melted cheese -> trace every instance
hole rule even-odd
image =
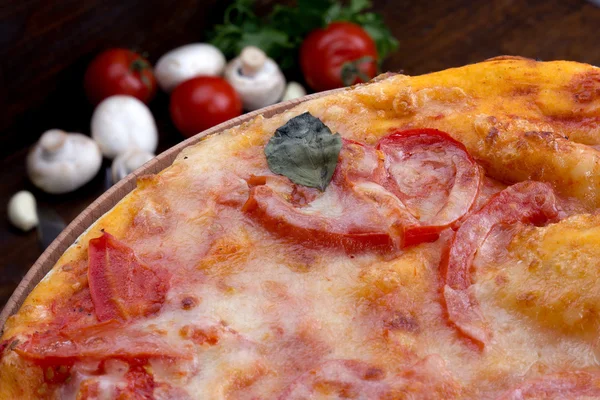
[[[72,266],[86,262],[87,242],[105,229],[131,247],[143,262],[167,268],[172,274],[171,288],[159,313],[131,323],[174,345],[183,341],[190,347],[189,358],[172,362],[154,358],[149,365],[157,385],[156,398],[253,399],[275,398],[291,387],[317,398],[335,397],[341,389],[330,382],[319,392],[302,386],[310,375],[378,382],[365,386],[394,398],[491,398],[532,378],[563,370],[598,369],[596,333],[600,306],[598,268],[600,221],[596,215],[576,216],[543,228],[517,226],[494,229],[475,260],[475,283],[470,289],[480,304],[494,338],[483,351],[464,338],[447,321],[441,295],[440,260],[452,236],[448,229],[438,241],[391,253],[367,252],[350,256],[341,250],[309,249],[269,233],[240,210],[249,193],[246,178],[269,173],[262,148],[278,126],[308,110],[346,138],[373,144],[391,128],[430,127],[445,130],[464,145],[491,177],[508,183],[533,178],[552,183],[567,199],[564,217],[600,207],[600,167],[597,150],[587,145],[600,144],[599,125],[581,123],[599,118],[600,95],[574,96],[594,87],[598,69],[575,63],[537,63],[529,60],[503,59],[419,77],[392,76],[378,82],[305,103],[270,119],[260,118],[183,150],[173,165],[156,176],[141,178],[137,189],[87,231],[29,296],[20,312],[6,324],[2,340],[24,340],[52,317],[52,301],[77,294],[86,282],[85,273]],[[123,371],[116,367],[99,376],[76,362],[72,381],[60,388],[44,384],[44,370],[7,349],[0,360],[0,398],[73,397],[87,379],[97,380],[107,395],[123,386]],[[337,214],[335,199],[324,196],[312,204],[310,212]],[[487,179],[475,208],[503,187]],[[359,360],[361,368],[355,366],[342,360]]]
[[[589,215],[579,215],[542,228],[529,228],[515,237],[508,248],[507,260],[502,263],[493,279],[497,282],[498,288],[499,302],[505,307],[527,315],[537,322],[551,328],[568,332],[597,332],[600,325],[600,217]]]

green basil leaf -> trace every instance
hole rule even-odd
[[[277,129],[274,135],[269,141],[265,148],[265,153],[270,170],[277,174],[286,176],[293,182],[300,185],[317,188],[323,191],[327,187],[331,180],[338,161],[339,154],[342,146],[342,140],[339,134],[332,134],[331,130],[319,119],[307,112],[289,120],[286,124]]]

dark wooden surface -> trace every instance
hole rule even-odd
[[[171,2],[159,0],[59,0],[50,2],[42,0],[0,0],[0,210],[0,308],[40,253],[35,232],[22,233],[9,226],[6,215],[6,206],[11,194],[22,189],[32,190],[41,204],[53,207],[68,223],[104,191],[102,174],[77,192],[59,196],[46,195],[34,189],[26,179],[24,161],[27,150],[43,131],[52,128],[88,133],[92,107],[87,104],[80,84],[86,65],[98,51],[115,46],[132,48],[147,52],[152,62],[169,49],[186,43],[203,40],[206,29],[220,19],[227,2],[200,0],[182,0]],[[382,13],[400,43],[400,49],[384,63],[384,68],[393,71],[402,70],[408,74],[419,74],[475,62],[503,54],[518,55],[545,60],[566,59],[600,65],[600,46],[597,37],[600,26],[600,9],[582,0],[536,0],[530,1],[504,0],[476,3],[469,0],[419,1],[375,1],[375,10]],[[168,97],[162,93],[150,104],[160,130],[160,152],[182,140],[169,121],[167,108]],[[262,0],[260,4],[263,9],[271,2]]]

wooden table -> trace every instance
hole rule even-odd
[[[23,234],[10,226],[6,217],[6,206],[11,194],[22,189],[32,190],[41,204],[53,207],[68,223],[104,191],[104,177],[101,173],[91,182],[76,192],[59,196],[46,195],[33,188],[26,178],[24,160],[29,147],[43,131],[52,128],[88,133],[92,107],[86,102],[81,85],[84,69],[95,53],[109,47],[127,47],[147,51],[153,63],[163,53],[174,47],[203,39],[203,31],[220,19],[226,5],[216,1],[190,0],[167,2],[160,0],[91,0],[83,2],[76,0],[45,1],[41,0],[2,0],[0,8],[0,144],[0,255],[0,307],[4,304],[22,277],[41,253],[35,231]],[[554,0],[473,2],[469,0],[419,1],[374,1],[374,10],[382,13],[400,43],[400,49],[383,64],[385,69],[414,75],[475,62],[503,54],[519,55],[543,60],[566,59],[600,65],[600,48],[597,37],[600,24],[600,9],[582,0]],[[159,152],[182,140],[170,122],[167,109],[168,97],[162,93],[150,104],[160,131]],[[270,1],[259,1],[260,10],[268,8]]]

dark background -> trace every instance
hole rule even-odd
[[[0,307],[4,304],[22,277],[41,253],[35,231],[22,233],[8,224],[5,207],[12,194],[21,189],[32,190],[40,204],[53,207],[68,223],[104,191],[104,173],[100,174],[90,183],[73,193],[57,196],[46,195],[37,190],[27,181],[24,160],[29,146],[47,129],[58,128],[68,131],[88,133],[92,108],[83,96],[82,79],[85,68],[94,55],[106,48],[118,46],[146,52],[153,63],[166,51],[186,43],[202,41],[206,30],[221,19],[228,2],[189,0],[172,1],[156,0],[0,0],[0,160],[2,167],[0,171]],[[384,63],[384,69],[415,75],[480,61],[498,55],[510,54],[545,60],[566,59],[600,65],[600,8],[582,0],[484,1],[459,0],[429,1],[374,1],[374,9],[382,14],[400,43],[399,50]],[[159,153],[183,139],[170,123],[168,115],[168,96],[161,92],[150,105],[157,122],[160,134]],[[272,1],[259,1],[259,10],[267,10]]]

